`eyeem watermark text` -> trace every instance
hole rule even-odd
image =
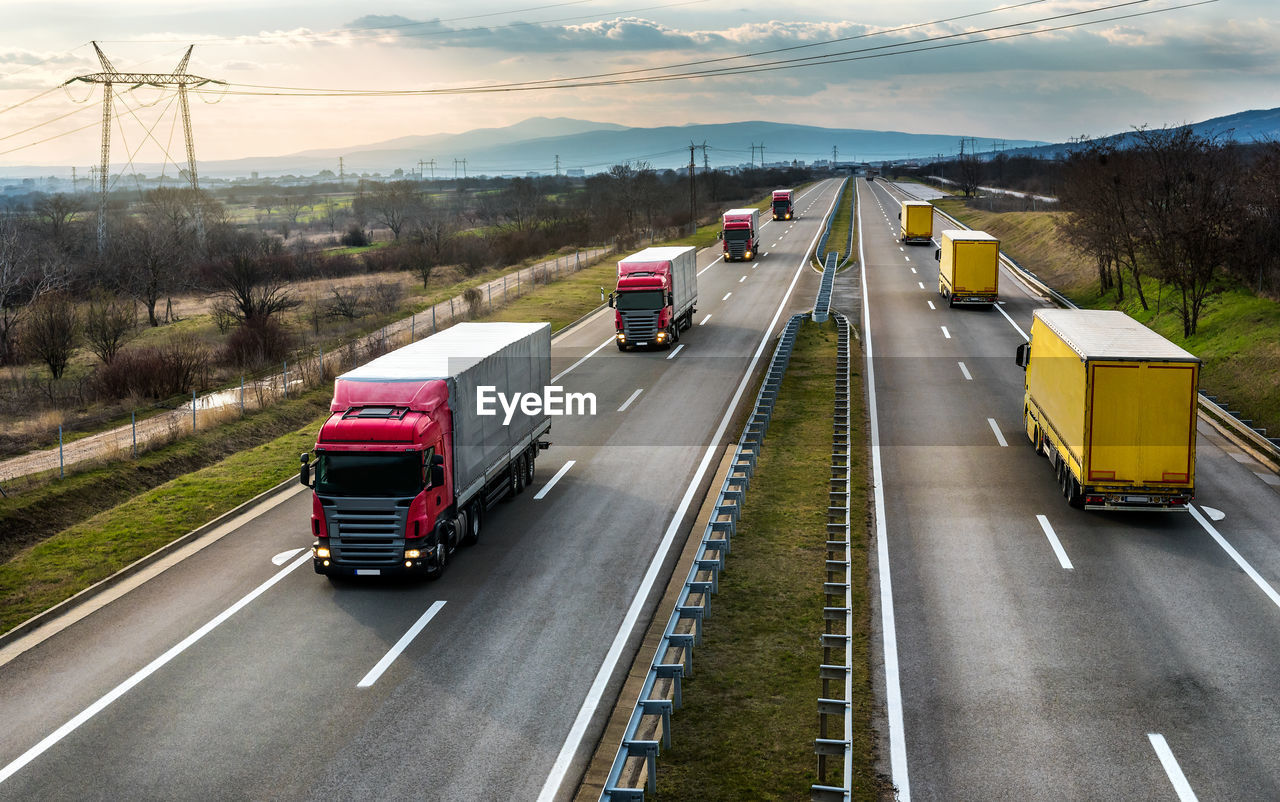
[[[532,416],[541,414],[551,416],[582,415],[596,415],[597,401],[594,393],[565,393],[561,386],[546,386],[541,393],[513,393],[509,395],[497,391],[496,386],[482,385],[477,387],[476,410],[479,416],[492,416],[498,414],[497,406],[501,407],[503,414],[503,425],[509,425],[517,409],[526,415]]]

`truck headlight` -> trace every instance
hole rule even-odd
[[[626,337],[625,338],[625,333],[621,332],[618,332],[616,336],[619,341],[625,341]]]
[[[331,555],[329,547],[318,546],[313,548],[314,557],[318,559],[325,559],[330,558]]]
[[[664,340],[666,336],[666,332],[658,332],[656,339],[660,342]]]
[[[413,560],[420,559],[421,555],[421,551],[418,549],[407,549],[404,554],[405,560]]]
[[[744,258],[749,259],[751,259],[753,255],[751,251],[749,250],[744,253]]]

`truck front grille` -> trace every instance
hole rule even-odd
[[[408,506],[401,506],[395,498],[338,498],[323,500],[332,558],[338,564],[371,566],[397,564],[403,559],[404,537]]]
[[[622,310],[623,329],[628,342],[651,342],[656,339],[658,328],[658,312],[654,310]]]
[[[729,256],[734,259],[741,259],[745,258],[746,246],[747,242],[729,242],[727,244]]]

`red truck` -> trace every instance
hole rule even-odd
[[[697,298],[696,250],[692,247],[652,247],[618,261],[618,276],[616,290],[609,296],[609,306],[615,309],[616,345],[623,352],[631,347],[652,345],[668,347],[679,340],[680,331],[691,326]]]
[[[773,220],[791,220],[794,216],[794,191],[791,189],[773,190],[771,203],[773,216]]]
[[[723,244],[723,255],[726,262],[734,260],[753,260],[759,250],[759,210],[754,208],[730,209],[723,214],[721,237]]]
[[[457,546],[476,543],[485,511],[504,498],[517,494],[533,480],[535,458],[550,427],[549,415],[564,414],[565,396],[550,386],[550,325],[545,323],[462,323],[380,357],[336,378],[330,416],[317,435],[314,463],[303,453],[299,481],[314,490],[310,523],[314,571],[332,578],[412,573],[434,578],[442,574]]]

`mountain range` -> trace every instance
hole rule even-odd
[[[645,128],[567,118],[535,117],[507,127],[475,129],[461,133],[406,136],[364,145],[308,150],[290,154],[199,162],[200,174],[213,177],[313,175],[325,169],[337,173],[341,157],[346,175],[404,173],[438,177],[543,174],[581,170],[587,174],[604,171],[618,163],[645,164],[658,169],[683,167],[693,157],[698,166],[727,166],[798,161],[880,162],[955,155],[964,136],[956,134],[929,134],[824,127],[764,121],[733,122]],[[1212,132],[1244,142],[1280,138],[1280,108],[1248,111],[1191,124],[1199,132]],[[1004,153],[1051,157],[1065,152],[1069,144],[1007,138],[999,143],[984,136],[969,144],[979,153],[1000,148]],[[36,177],[70,172],[65,166],[0,167],[4,177]],[[134,169],[146,175],[160,171],[159,164],[136,164]],[[1129,131],[1111,138],[1131,136]]]

